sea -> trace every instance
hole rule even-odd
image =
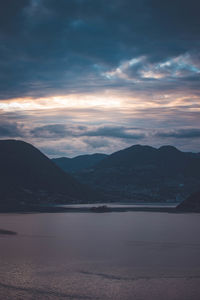
[[[0,299],[26,299],[57,299],[144,300],[200,300],[200,214],[194,213],[178,213],[126,211],[128,212],[119,212],[95,213],[89,212],[0,214],[0,228],[17,232],[17,235],[0,235]]]

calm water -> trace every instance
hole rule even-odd
[[[148,203],[141,203],[141,202],[129,204],[127,203],[120,203],[115,202],[111,203],[98,203],[80,204],[74,204],[62,205],[60,206],[71,208],[88,208],[100,206],[105,205],[112,208],[127,208],[144,207],[154,207],[158,208],[167,207],[175,207],[179,204],[177,202],[175,203],[158,203],[154,202]]]
[[[200,300],[200,214],[180,214],[127,212],[125,213],[106,213],[102,214],[84,213],[30,214],[0,215],[0,228],[17,231],[18,236],[0,236],[0,299],[77,299],[147,300]]]

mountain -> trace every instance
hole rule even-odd
[[[181,211],[196,211],[200,212],[200,191],[196,192],[191,195],[185,200],[177,206],[177,209]]]
[[[82,171],[74,173],[74,174],[80,181],[98,189],[103,192],[106,197],[111,200],[126,201],[180,201],[184,199],[196,189],[200,182],[200,175],[199,171],[200,167],[200,155],[193,153],[180,151],[174,147],[170,146],[163,146],[158,149],[149,146],[135,145],[116,152],[108,156],[95,165],[92,170]]]
[[[99,163],[97,166],[98,169],[107,168],[119,167],[128,168],[133,167],[137,167],[141,168],[141,167],[153,170],[157,166],[160,170],[162,169],[164,173],[169,172],[173,169],[173,170],[182,171],[187,167],[188,171],[190,169],[192,160],[193,158],[197,158],[198,156],[197,154],[189,153],[185,153],[180,151],[172,146],[163,146],[158,149],[148,146],[135,145],[128,148],[119,151],[112,154],[106,159]]]
[[[22,141],[14,140],[0,140],[0,205],[17,205],[22,202],[29,203],[35,203],[60,202],[65,203],[69,201],[86,201],[91,199],[94,195],[91,190],[63,171],[59,168],[48,158],[32,145]]]
[[[96,164],[107,157],[107,155],[106,154],[94,153],[96,154],[88,155],[83,155],[77,156],[73,158],[69,158],[65,157],[57,158],[52,159],[53,162],[62,169],[66,172],[70,172],[71,173],[84,170],[93,168]]]

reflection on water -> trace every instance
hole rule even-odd
[[[172,208],[170,207],[175,207],[179,204],[177,202],[171,203],[164,202],[162,203],[157,203],[153,202],[149,203],[141,203],[143,202],[137,203],[131,203],[133,204],[127,203],[120,203],[115,202],[111,203],[100,203],[99,205],[101,206],[103,205],[115,208],[132,208],[141,207],[145,208],[147,207],[158,208],[167,207]],[[90,208],[96,206],[98,206],[98,204],[99,203],[90,203],[86,204],[80,204],[62,205],[63,207],[74,208]]]
[[[95,214],[89,213],[29,214],[0,214],[0,228],[19,232],[17,236],[0,235],[0,299],[96,299],[129,300],[133,299],[164,300],[196,300],[200,299],[200,214],[178,214],[134,212],[120,213]]]

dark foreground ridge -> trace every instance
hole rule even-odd
[[[164,188],[165,196],[169,198],[167,192],[183,190],[183,186],[187,186],[188,178],[190,171],[195,181],[196,186],[199,186],[200,174],[199,176],[200,159],[198,154],[190,153],[184,153],[171,146],[162,147],[158,149],[146,146],[136,145],[113,154],[98,162],[93,170],[81,173],[86,181],[90,178],[92,180],[91,189],[85,185],[80,183],[70,175],[66,173],[37,149],[31,145],[22,141],[10,140],[0,140],[0,212],[81,212],[87,212],[92,211],[88,208],[68,207],[69,208],[54,205],[58,204],[95,203],[108,202],[116,202],[119,196],[122,203],[125,200],[128,192],[128,199],[140,201],[138,189],[142,189],[143,202],[145,202],[144,192],[153,197],[154,191],[158,195],[158,189],[160,182],[164,182],[168,186],[172,187],[166,191]],[[102,206],[94,208],[92,212],[143,211],[161,212],[200,211],[200,202],[199,197],[200,193],[198,192],[189,197],[180,205],[176,209],[172,208],[139,207],[127,208],[112,207],[112,208]],[[99,194],[94,192],[92,188],[97,187],[102,187]],[[160,203],[163,199],[158,197],[156,203]],[[153,183],[156,187],[155,191],[152,187]],[[99,195],[104,194],[104,199]],[[186,189],[189,196],[189,190]]]
[[[0,202],[1,210],[8,208],[17,210],[20,207],[30,205],[35,205],[51,203],[69,203],[85,201],[89,201],[95,197],[97,197],[95,193],[84,185],[80,183],[70,175],[66,173],[59,168],[48,158],[32,145],[19,140],[0,140]]]
[[[184,201],[180,204],[178,205],[177,209],[180,211],[189,211],[194,212],[192,211],[199,212],[200,212],[200,191],[194,193],[190,196]]]

